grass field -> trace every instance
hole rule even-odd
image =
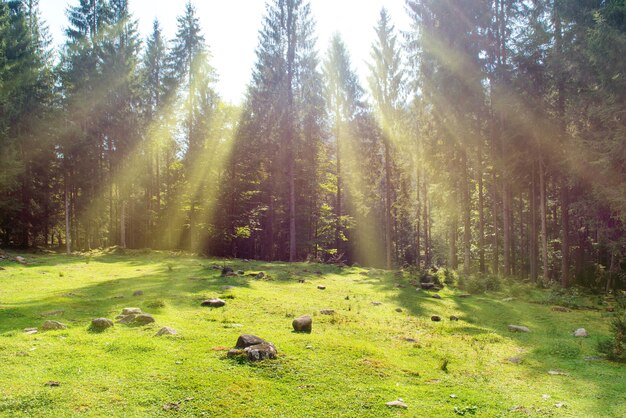
[[[384,417],[525,416],[626,417],[626,365],[596,358],[598,340],[610,334],[603,310],[583,309],[556,313],[550,304],[529,303],[529,299],[542,297],[537,292],[509,300],[507,292],[458,297],[463,292],[447,288],[439,292],[441,299],[434,299],[431,292],[416,291],[408,274],[303,263],[273,263],[215,260],[158,252],[125,255],[27,256],[28,265],[2,260],[0,279],[0,415],[50,417],[84,416]],[[226,353],[243,333],[256,335],[276,344],[278,359],[254,363],[226,358]],[[138,307],[155,317],[156,323],[141,328],[119,324],[101,333],[88,332],[91,319],[98,317],[114,318],[126,307]],[[311,334],[292,333],[292,318],[306,314],[314,316]],[[69,329],[41,332],[41,325],[47,319],[62,321]],[[204,308],[199,303],[214,296],[227,301],[223,308]],[[220,277],[222,263],[247,274],[236,277]],[[176,328],[177,336],[154,337],[162,325]],[[512,333],[506,328],[510,323],[530,327],[531,333]],[[385,403],[400,398],[408,405],[407,409],[389,408]],[[589,338],[574,338],[571,332],[582,326],[590,332]],[[26,335],[23,328],[40,327],[38,334]],[[262,271],[267,275],[261,280],[249,275]],[[320,315],[322,309],[336,310],[334,315]],[[431,322],[431,315],[440,315],[442,322]],[[46,386],[48,381],[59,381],[59,387]],[[451,314],[461,318],[451,322]]]

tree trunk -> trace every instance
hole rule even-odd
[[[287,57],[287,122],[288,171],[289,193],[289,261],[292,262],[296,260],[296,247],[297,243],[296,236],[295,180],[295,144],[293,128],[294,121],[293,102],[293,85],[295,58],[295,45],[296,41],[294,7],[292,3],[287,6],[287,28],[288,34]]]
[[[391,174],[390,150],[389,139],[385,137],[384,141],[385,163],[385,233],[386,267],[387,269],[391,269],[392,263],[392,221],[391,216]]]
[[[549,273],[548,269],[549,264],[548,260],[547,233],[547,213],[546,190],[545,168],[542,159],[539,163],[540,199],[541,232],[542,254],[542,270],[543,280],[547,281],[549,277]]]
[[[530,278],[533,283],[536,283],[538,278],[538,273],[537,228],[537,202],[536,167],[536,163],[533,162],[531,176],[531,183],[529,193],[530,217],[529,245],[530,249],[529,257],[530,269]]]
[[[65,216],[66,252],[67,256],[71,254],[71,243],[70,220],[70,201],[68,181],[68,173],[65,174],[64,188],[65,212]]]
[[[562,232],[561,249],[562,256],[561,271],[561,286],[566,287],[570,286],[569,267],[570,261],[569,248],[569,193],[567,181],[563,179],[561,186],[561,228]]]
[[[120,244],[121,248],[126,248],[126,206],[125,201],[121,198],[120,205]]]
[[[463,190],[464,226],[464,233],[463,237],[464,245],[464,273],[467,277],[471,272],[471,211],[470,192],[471,182],[468,169],[467,154],[463,151],[464,177],[461,182]]]

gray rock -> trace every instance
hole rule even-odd
[[[433,315],[432,317],[431,315],[431,321],[437,322],[441,321],[441,317],[437,315]]]
[[[381,305],[383,303],[379,301],[374,301],[370,303],[372,303],[372,305],[377,306]]]
[[[403,408],[405,409],[409,407],[400,399],[394,401],[388,402],[385,404],[389,407],[399,408]]]
[[[222,290],[230,290],[235,289],[235,286],[232,286],[228,285],[226,286],[222,286]]]
[[[143,313],[144,314],[137,315],[133,321],[131,322],[134,324],[141,325],[145,325],[156,322],[152,315]]]
[[[260,344],[250,346],[245,348],[244,351],[246,352],[248,360],[253,361],[258,361],[266,359],[275,359],[277,352],[274,345],[270,342],[265,342]]]
[[[587,337],[589,336],[588,333],[585,328],[579,328],[574,332],[574,336],[577,337]]]
[[[200,306],[217,307],[222,307],[227,303],[223,300],[217,298],[213,298],[203,301]]]
[[[91,324],[90,329],[94,331],[102,331],[106,329],[114,326],[113,322],[109,319],[105,318],[96,318],[91,321]]]
[[[124,308],[122,311],[122,315],[137,315],[142,314],[142,312],[140,308],[130,307],[128,308]]]
[[[402,309],[400,308],[396,308],[395,310],[396,312],[401,313],[402,311]]]
[[[230,267],[223,267],[221,271],[222,276],[225,276],[230,273],[234,273],[234,270]]]
[[[20,256],[16,256],[15,259],[15,261],[21,264],[26,264],[26,259],[24,257]]]
[[[320,310],[320,314],[327,315],[331,315],[335,314],[335,310],[327,309],[323,309],[325,310]]]
[[[508,327],[509,331],[514,332],[522,332],[526,333],[530,332],[530,329],[528,327],[517,325],[508,325]]]
[[[66,325],[58,321],[50,320],[48,320],[43,323],[42,328],[44,331],[51,330],[61,330],[68,329]]]
[[[154,335],[157,336],[172,335],[176,335],[177,333],[178,332],[174,329],[170,327],[163,327]]]
[[[453,321],[458,321],[459,319],[459,317],[452,315],[451,317],[450,315],[450,320]]]
[[[441,299],[441,296],[438,294],[434,294],[430,297],[437,299]]]
[[[119,315],[116,319],[119,323],[124,324],[131,324],[135,319],[137,315],[133,314],[129,315]]]
[[[141,296],[145,293],[141,290],[135,290],[137,291],[133,292],[133,296],[138,297],[136,296]]]
[[[518,356],[514,356],[507,359],[508,362],[515,364],[521,364],[522,362],[522,358]]]
[[[247,334],[243,334],[241,335],[240,335],[236,343],[235,347],[239,349],[243,349],[250,346],[261,344],[266,342],[266,341],[259,337],[253,335]]]
[[[239,275],[245,275],[245,271],[242,270],[238,270],[237,273]]]
[[[434,283],[420,283],[420,285],[421,289],[425,290],[429,290],[434,288],[435,287]]]
[[[317,289],[324,290],[326,289],[326,286],[322,285],[318,285],[317,288]]]
[[[266,277],[266,274],[263,272],[259,272],[256,276],[257,279],[262,279]]]
[[[312,330],[312,319],[310,315],[305,315],[300,317],[293,320],[292,325],[295,331],[298,332],[305,332],[310,333]]]
[[[38,333],[38,329],[36,328],[26,328],[25,327],[24,332],[26,335],[30,335]]]

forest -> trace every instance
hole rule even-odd
[[[304,0],[268,0],[244,102],[240,105],[224,102],[215,91],[220,79],[211,62],[211,39],[205,39],[194,5],[188,1],[173,39],[166,39],[157,20],[148,39],[141,39],[127,0],[75,0],[68,9],[65,38],[60,48],[53,45],[37,0],[1,0],[0,5],[0,247],[52,249],[68,253],[106,247],[172,249],[213,256],[263,260],[340,262],[387,268],[447,266],[465,276],[491,274],[536,282],[609,290],[626,287],[626,3],[622,0],[407,0],[405,9],[412,21],[410,31],[396,31],[393,17],[383,8],[371,29],[375,32],[366,84],[359,80],[349,53],[339,34],[327,45],[319,45],[309,3]]]

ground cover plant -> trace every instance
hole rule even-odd
[[[626,412],[626,365],[606,360],[597,351],[598,343],[610,336],[606,308],[566,309],[538,301],[538,294],[511,297],[505,283],[500,293],[478,293],[467,296],[460,290],[448,287],[436,292],[416,290],[416,278],[409,273],[309,263],[290,263],[208,259],[173,253],[149,252],[120,255],[97,253],[67,256],[52,255],[26,256],[26,264],[15,263],[12,255],[0,263],[0,416],[280,416],[291,417],[316,416],[380,417],[387,416],[624,416]],[[277,359],[254,362],[226,356],[240,334],[253,334],[274,343],[278,351]],[[153,316],[157,322],[143,327],[118,324],[100,333],[88,330],[93,317],[115,318],[125,307],[137,307]],[[312,333],[294,333],[291,326],[292,319],[306,313],[313,317]],[[41,331],[45,320],[58,320],[69,328],[56,331]],[[221,308],[201,307],[202,300],[218,297],[227,303]],[[156,332],[165,325],[177,329],[177,335],[156,337]],[[529,327],[530,333],[513,333],[507,327],[512,324]],[[590,337],[574,338],[573,330],[585,327]],[[407,409],[385,405],[401,398]],[[223,267],[233,268],[234,275],[222,275]],[[34,335],[23,332],[32,326],[40,328]],[[328,316],[320,313],[324,309],[336,311]]]

